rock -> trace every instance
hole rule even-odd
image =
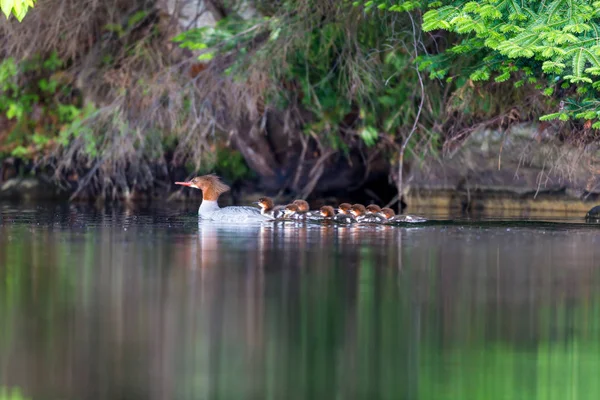
[[[29,178],[17,178],[9,179],[0,186],[0,200],[23,200],[27,201],[36,200],[49,200],[68,199],[68,193],[57,186],[44,179],[28,177]]]
[[[584,151],[577,147],[565,144],[552,137],[538,140],[539,127],[535,124],[523,123],[512,127],[508,132],[502,133],[492,130],[475,132],[453,150],[447,150],[441,159],[427,159],[419,163],[412,163],[405,177],[405,183],[408,189],[405,195],[406,201],[410,206],[436,206],[430,202],[433,197],[439,197],[437,206],[448,205],[455,207],[474,209],[502,208],[563,209],[568,212],[584,213],[589,209],[591,201],[597,201],[600,197],[600,186],[594,169],[590,167],[597,164],[600,154],[600,149],[591,146]]]

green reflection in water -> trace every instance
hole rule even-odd
[[[24,396],[19,388],[9,388],[0,386],[0,400],[26,400],[31,398]]]
[[[156,238],[143,227],[127,235],[118,229],[108,228],[80,234],[16,226],[0,228],[0,319],[3,325],[0,340],[0,382],[14,381],[28,393],[55,394],[61,398],[82,398],[97,389],[92,382],[104,386],[106,397],[147,391],[150,398],[299,399],[516,399],[551,400],[600,398],[600,308],[598,268],[579,266],[570,270],[543,253],[564,245],[565,237],[521,249],[520,257],[546,262],[518,268],[500,249],[503,241],[514,247],[511,235],[479,242],[477,248],[456,250],[456,242],[440,245],[447,238],[436,231],[406,245],[407,236],[390,236],[378,244],[319,247],[314,237],[309,248],[297,241],[276,243],[273,236],[247,248],[229,239],[227,251],[214,250],[194,234],[182,233]],[[0,399],[14,399],[13,391],[6,389],[2,389]],[[36,378],[27,383],[30,370],[37,370]],[[209,256],[212,268],[202,268]],[[317,240],[328,240],[326,231]]]

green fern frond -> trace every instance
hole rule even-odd
[[[549,114],[539,117],[540,121],[548,121],[557,119],[560,117],[561,113],[551,113],[553,114]]]

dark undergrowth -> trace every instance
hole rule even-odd
[[[404,11],[374,10],[337,0],[303,1],[203,1],[205,9],[216,21],[216,27],[183,30],[176,11],[163,9],[157,1],[41,0],[21,23],[0,21],[0,156],[21,174],[38,173],[49,175],[73,191],[73,197],[123,198],[136,193],[165,193],[173,189],[171,181],[215,170],[231,182],[251,180],[267,191],[292,194],[300,197],[372,186],[374,182],[386,192],[392,186],[403,192],[403,174],[411,163],[438,160],[460,148],[472,132],[485,129],[505,131],[516,123],[537,122],[540,116],[562,109],[562,101],[578,89],[566,86],[547,96],[525,69],[516,70],[507,81],[478,81],[472,74],[481,67],[481,54],[471,51],[440,66],[440,56],[463,39],[453,31],[422,32],[423,7]],[[556,120],[540,123],[538,141],[583,149],[591,169],[597,162],[598,131],[585,120]],[[558,152],[548,163],[567,170],[571,167]]]

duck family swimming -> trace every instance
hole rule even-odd
[[[360,204],[341,203],[336,210],[331,206],[323,206],[319,210],[311,211],[307,202],[299,199],[290,204],[276,206],[270,197],[261,197],[256,203],[260,208],[244,206],[230,206],[222,208],[218,207],[218,199],[220,195],[230,190],[229,186],[222,182],[218,176],[211,174],[193,178],[189,181],[181,182],[175,182],[175,184],[201,190],[203,197],[198,213],[201,218],[213,221],[239,223],[287,220],[306,221],[329,221],[344,224],[362,223],[371,224],[387,224],[425,222],[424,218],[412,216],[396,216],[394,211],[389,208],[384,208],[371,204],[366,207]]]

